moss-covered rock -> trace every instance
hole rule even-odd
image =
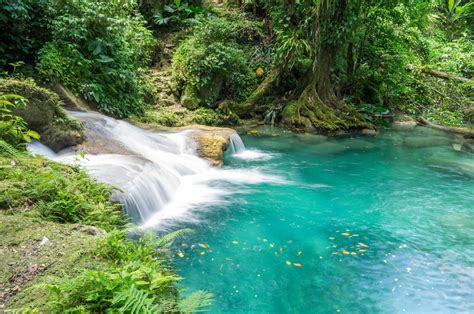
[[[0,79],[0,93],[11,93],[20,95],[26,98],[28,101],[26,108],[17,108],[14,113],[19,115],[27,122],[29,127],[40,134],[42,142],[56,151],[69,146],[75,145],[83,141],[84,137],[81,124],[67,114],[63,108],[63,104],[57,94],[47,89],[40,87],[32,80]]]
[[[185,89],[183,91],[180,102],[182,106],[188,109],[193,110],[197,109],[202,101],[198,95],[198,92],[194,86],[190,85],[186,85]]]

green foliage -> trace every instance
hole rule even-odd
[[[165,108],[161,108],[155,112],[150,111],[146,111],[142,119],[143,122],[150,123],[154,123],[165,126],[170,127],[177,126],[179,121],[179,115],[171,110],[167,109],[169,108],[163,107]]]
[[[198,5],[190,4],[187,2],[183,2],[180,0],[175,0],[174,3],[164,5],[162,10],[158,10],[154,13],[153,18],[154,23],[160,27],[168,26],[166,27],[172,27],[190,25],[195,25],[199,22],[197,18],[198,16],[202,16],[205,12],[203,8]]]
[[[32,138],[35,139],[39,139],[39,135],[28,128],[27,124],[23,118],[13,113],[13,109],[21,107],[26,107],[26,99],[21,96],[13,94],[0,94],[0,140],[5,143],[8,143],[23,149],[25,148],[26,144],[30,142]]]
[[[426,118],[430,121],[437,124],[445,125],[451,127],[459,127],[463,125],[463,121],[464,117],[463,112],[455,110],[451,110],[446,105],[442,107],[434,107],[429,109],[425,114]]]
[[[218,125],[221,119],[220,120],[219,114],[217,114],[214,110],[205,108],[199,108],[193,112],[190,120],[193,123],[207,125]]]
[[[136,6],[135,1],[122,0],[110,2],[105,5],[101,0],[72,1],[60,2],[55,6],[55,16],[51,28],[53,40],[44,46],[40,51],[37,69],[41,75],[51,81],[60,81],[80,94],[86,99],[97,104],[100,111],[120,117],[124,117],[142,110],[145,87],[142,67],[146,65],[150,60],[151,51],[155,44],[151,32],[145,28],[143,19],[135,11]]]
[[[210,304],[210,294],[202,292],[198,292],[181,301],[174,283],[181,279],[167,267],[167,258],[169,254],[169,249],[174,241],[181,238],[191,231],[187,229],[176,231],[161,237],[153,233],[141,234],[136,241],[132,240],[122,231],[115,231],[99,242],[97,254],[101,258],[112,261],[109,267],[83,272],[80,276],[57,279],[46,287],[52,292],[53,298],[49,303],[53,311],[61,311],[73,309],[78,309],[89,312],[100,312],[105,311],[133,313],[144,313],[177,312],[181,309],[191,312],[196,311]]]
[[[224,18],[211,18],[195,28],[194,35],[183,42],[178,49],[173,59],[173,74],[181,87],[188,86],[198,91],[198,95],[203,97],[202,104],[212,107],[217,98],[224,98],[242,100],[252,91],[256,84],[256,77],[250,66],[250,61],[243,45],[256,36],[253,28],[247,23],[235,21],[230,21]],[[207,90],[215,87],[222,83],[218,97],[213,94],[209,96]]]
[[[23,206],[33,206],[37,208],[41,216],[46,219],[63,223],[80,223],[94,225],[109,230],[124,224],[120,205],[113,203],[109,200],[111,193],[108,187],[93,180],[83,171],[77,168],[62,165],[39,158],[22,157],[15,159],[14,166],[4,168],[5,165],[10,165],[10,160],[6,158],[0,158],[0,180],[5,183],[1,185],[0,202],[0,208],[15,208]]]
[[[0,69],[5,67],[10,63],[20,60],[32,60],[36,53],[49,38],[49,34],[47,30],[48,22],[47,16],[48,14],[48,7],[51,0],[0,0],[0,34]]]

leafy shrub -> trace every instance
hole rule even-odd
[[[145,111],[144,115],[138,118],[139,121],[147,123],[152,123],[161,125],[169,127],[177,126],[179,124],[181,116],[175,112],[166,107],[162,107],[156,111],[150,110]]]
[[[169,249],[173,242],[189,232],[189,230],[179,230],[161,237],[153,233],[144,234],[135,241],[129,239],[123,231],[115,231],[111,233],[103,240],[98,243],[98,256],[112,262],[109,267],[87,271],[75,277],[58,279],[52,284],[46,286],[54,296],[49,303],[53,311],[76,310],[92,312],[101,312],[105,311],[139,313],[182,312],[192,312],[210,304],[211,295],[202,291],[197,292],[185,299],[180,299],[175,284],[180,278],[166,266]]]
[[[450,110],[446,105],[441,107],[434,107],[429,109],[425,114],[426,118],[431,121],[437,124],[445,125],[451,127],[459,127],[463,125],[463,121],[464,115],[461,111],[454,110]]]
[[[29,130],[27,124],[23,118],[13,113],[13,110],[20,107],[26,107],[26,100],[24,97],[14,94],[0,94],[0,140],[14,146],[24,149],[27,143],[29,143],[32,138],[39,139],[39,136],[36,132]]]
[[[57,4],[56,11],[56,17],[52,22],[51,30],[53,40],[47,44],[41,49],[37,68],[40,74],[51,81],[60,81],[80,94],[86,99],[97,104],[99,109],[103,112],[121,117],[126,117],[133,113],[141,112],[144,95],[143,72],[141,68],[150,61],[150,54],[155,43],[150,31],[145,28],[143,19],[135,12],[136,2],[123,0],[110,2],[105,2],[98,0],[88,0],[86,1],[69,1]]]
[[[173,74],[181,88],[191,88],[201,99],[201,105],[213,106],[214,102],[219,98],[226,98],[238,100],[242,100],[252,91],[256,84],[256,77],[250,66],[250,60],[242,44],[249,41],[255,34],[248,30],[256,28],[239,29],[243,24],[222,18],[212,18],[197,27],[193,36],[184,41],[179,47],[173,59]]]
[[[158,10],[154,13],[153,18],[154,23],[160,27],[166,26],[169,27],[185,25],[193,25],[198,23],[196,16],[203,15],[205,11],[202,7],[198,5],[190,4],[187,2],[183,2],[180,0],[175,0],[174,3],[164,5],[162,9]]]
[[[49,38],[49,32],[47,31],[48,21],[48,10],[51,0],[0,0],[0,29],[3,29],[0,33],[0,69],[12,62],[29,59],[34,59],[36,53]]]
[[[15,165],[10,167],[11,160],[7,158],[0,158],[0,179],[3,183],[0,187],[0,208],[14,208],[22,206],[33,206],[37,208],[41,216],[49,220],[65,223],[80,223],[94,225],[109,230],[124,224],[120,205],[112,203],[109,199],[111,195],[110,189],[106,185],[98,183],[92,179],[83,171],[75,167],[65,166],[39,158],[24,157],[15,159]]]
[[[218,125],[220,122],[220,116],[214,110],[205,108],[199,108],[193,112],[190,119],[192,123],[207,125]]]

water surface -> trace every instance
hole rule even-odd
[[[190,227],[196,231],[180,247],[175,260],[183,280],[182,285],[190,290],[203,289],[213,292],[215,297],[211,312],[260,313],[329,313],[474,312],[474,160],[472,154],[453,151],[452,144],[460,140],[431,130],[420,128],[410,132],[383,132],[376,137],[350,137],[330,139],[311,135],[297,135],[272,131],[242,136],[246,148],[259,152],[243,158],[228,156],[225,167],[232,169],[253,169],[282,178],[278,183],[262,183],[249,186],[242,183],[214,182],[214,186],[234,191],[221,202],[202,211],[193,223],[178,223],[176,227]]]

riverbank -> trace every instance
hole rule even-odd
[[[171,243],[189,232],[184,230],[161,237],[157,235],[140,236],[140,240],[132,240],[129,236],[128,217],[124,215],[121,205],[110,201],[111,193],[110,187],[97,182],[77,167],[64,165],[18,152],[16,156],[0,157],[1,198],[0,207],[0,311],[48,311],[55,312],[75,309],[79,311],[94,312],[107,309],[128,310],[133,304],[148,309],[190,309],[194,306],[198,307],[207,305],[210,301],[208,294],[199,292],[193,296],[195,303],[191,304],[180,297],[175,285],[180,278],[173,273],[169,260]]]

